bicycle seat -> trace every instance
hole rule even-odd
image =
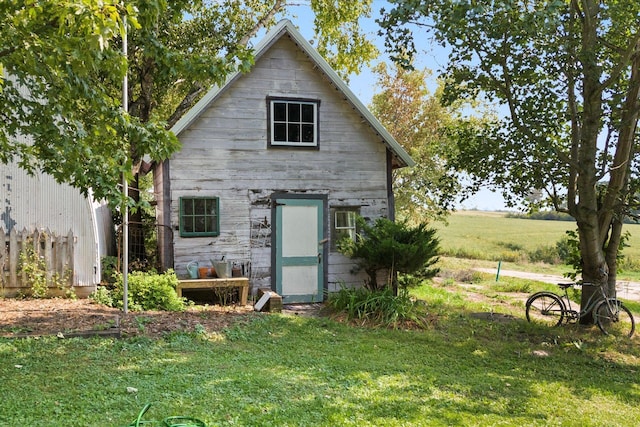
[[[566,289],[574,286],[575,285],[582,285],[579,283],[558,283],[557,285],[562,289]]]
[[[574,286],[596,286],[592,283],[590,282],[576,282],[574,283],[558,283],[557,285],[562,289],[567,289]]]

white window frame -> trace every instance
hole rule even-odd
[[[292,98],[268,97],[269,119],[269,145],[277,147],[294,147],[319,148],[319,116],[318,112],[319,108],[319,101],[317,100]],[[289,104],[303,105],[309,105],[313,107],[313,122],[303,121],[301,110],[299,120],[293,121],[289,119]],[[275,120],[275,104],[286,104],[287,116],[285,120]],[[285,141],[275,141],[275,129],[276,125],[284,125],[285,125],[287,135]],[[313,125],[313,141],[302,141],[302,127]],[[289,135],[290,125],[299,126],[300,141],[293,141],[289,140]]]
[[[337,244],[339,240],[343,237],[338,235],[346,231],[353,241],[355,241],[357,237],[357,226],[356,219],[359,214],[359,207],[337,207],[332,209],[333,210],[332,215],[332,242],[331,246],[332,250],[337,251]],[[352,218],[345,227],[345,225],[339,226],[338,223],[338,218],[340,214],[346,214]]]

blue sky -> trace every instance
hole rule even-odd
[[[370,104],[373,94],[380,90],[376,85],[377,79],[371,70],[378,62],[391,62],[384,53],[384,40],[377,35],[378,27],[375,22],[381,8],[390,9],[388,2],[380,0],[373,0],[372,17],[368,18],[362,18],[360,23],[362,28],[378,48],[381,54],[369,67],[365,67],[360,74],[350,76],[349,87],[360,100],[366,105]],[[427,83],[430,88],[435,89],[437,75],[447,65],[447,50],[430,42],[426,36],[415,33],[415,43],[419,53],[415,59],[416,68],[432,70],[433,79]],[[459,209],[498,210],[507,210],[502,195],[483,189],[473,197],[460,204]],[[313,37],[313,15],[307,1],[303,1],[293,8],[293,13],[289,18],[299,29],[304,36],[311,41]]]

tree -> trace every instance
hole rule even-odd
[[[221,84],[232,72],[248,70],[252,62],[251,40],[258,32],[273,25],[277,17],[286,15],[289,5],[286,0],[227,0],[222,2],[197,0],[128,0],[124,9],[119,0],[96,1],[92,0],[48,1],[10,0],[0,3],[0,42],[0,63],[13,79],[4,79],[0,98],[8,107],[3,112],[0,162],[17,158],[22,166],[32,172],[44,171],[65,182],[119,205],[122,200],[118,186],[123,172],[131,183],[128,203],[134,207],[139,199],[138,172],[145,169],[141,160],[147,156],[156,161],[164,160],[180,147],[176,139],[168,130],[213,84]],[[358,19],[369,14],[371,0],[313,0],[311,5],[316,17],[317,48],[344,76],[355,71],[376,54],[376,50],[360,31]],[[140,217],[131,216],[131,259],[144,258],[144,235],[139,231]],[[125,72],[129,73],[128,114],[123,113],[120,105],[122,81]],[[127,62],[120,53],[125,19],[130,25]],[[19,144],[22,135],[30,135],[31,144]],[[131,215],[139,215],[140,211],[133,209]]]
[[[364,270],[369,277],[365,285],[371,291],[392,287],[395,293],[397,289],[396,273],[417,274],[424,278],[431,278],[439,271],[431,267],[438,261],[439,240],[436,236],[436,230],[427,228],[426,223],[421,223],[414,227],[409,226],[406,221],[395,222],[385,218],[379,218],[372,224],[368,224],[363,217],[357,217],[357,226],[360,231],[357,241],[346,237],[338,243],[338,249],[342,253],[357,261],[357,270]],[[385,283],[379,284],[377,278],[379,271],[385,271],[389,274],[388,279]]]
[[[230,0],[223,2],[204,2],[200,0],[181,0],[169,2],[160,10],[153,4],[144,1],[138,2],[140,29],[131,35],[130,52],[130,64],[131,80],[136,83],[131,88],[131,113],[145,122],[156,115],[165,120],[170,128],[206,92],[211,85],[223,83],[228,75],[236,70],[247,71],[252,64],[251,49],[253,38],[260,30],[272,27],[280,17],[285,17],[290,6],[286,0]],[[370,14],[370,0],[347,1],[343,0],[313,0],[310,5],[315,15],[314,28],[317,35],[316,48],[345,79],[350,73],[359,72],[361,66],[377,55],[375,47],[362,33],[358,24],[359,18]]]
[[[637,130],[640,84],[640,2],[587,0],[503,1],[488,2],[440,0],[428,2],[409,0],[384,13],[381,25],[389,46],[398,51],[416,51],[412,36],[414,28],[434,35],[434,40],[450,47],[449,65],[445,71],[450,83],[444,92],[447,100],[484,97],[504,103],[508,111],[502,119],[481,130],[460,126],[455,132],[460,154],[450,163],[455,169],[465,171],[473,177],[475,185],[484,182],[503,188],[511,201],[520,200],[533,188],[546,191],[548,204],[558,210],[568,212],[577,222],[583,281],[608,286],[609,293],[615,292],[616,258],[622,234],[623,219],[638,203],[638,134]],[[582,299],[588,298],[590,293],[586,287]]]
[[[48,1],[8,0],[0,3],[0,102],[3,107],[0,113],[0,163],[15,161],[30,173],[46,172],[60,182],[68,182],[86,194],[91,190],[96,199],[122,200],[118,186],[123,172],[131,174],[132,164],[128,154],[129,144],[134,144],[154,158],[164,158],[177,147],[176,138],[164,130],[164,124],[151,120],[144,123],[122,111],[119,96],[114,96],[110,82],[121,82],[127,64],[114,42],[123,32],[125,19],[134,28],[137,24],[135,7],[123,8],[118,0],[92,1]]]
[[[458,112],[460,105],[446,107],[441,103],[442,87],[440,83],[435,94],[431,94],[426,84],[429,73],[425,70],[406,69],[396,66],[392,75],[383,62],[374,69],[378,76],[378,83],[383,91],[373,96],[371,107],[373,113],[416,162],[416,167],[394,170],[393,185],[397,211],[400,218],[419,222],[426,218],[438,218],[444,216],[446,212],[438,201],[442,192],[456,192],[457,183],[451,180],[446,167],[447,153],[451,151],[452,142],[444,133],[445,129],[453,125],[460,117]]]

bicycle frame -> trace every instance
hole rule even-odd
[[[561,299],[565,299],[567,306],[565,313],[567,316],[567,322],[572,321],[578,321],[583,317],[592,311],[601,300],[608,301],[609,299],[605,293],[602,286],[593,285],[592,283],[573,283],[569,284],[558,284],[564,290],[564,295],[559,295]],[[597,286],[600,293],[593,293],[588,300],[586,306],[578,311],[573,309],[571,303],[568,293],[568,287],[580,286],[582,291],[582,286]]]
[[[590,283],[558,283],[563,292],[556,293],[547,291],[536,292],[528,298],[525,305],[526,317],[528,321],[539,321],[550,326],[558,326],[565,322],[576,322],[588,315],[592,316],[594,322],[603,333],[608,335],[632,337],[635,330],[635,323],[633,313],[615,296],[609,298],[603,286],[598,286],[599,290],[590,295],[586,303],[578,310],[574,309],[568,294],[568,288],[576,286],[595,286]]]

